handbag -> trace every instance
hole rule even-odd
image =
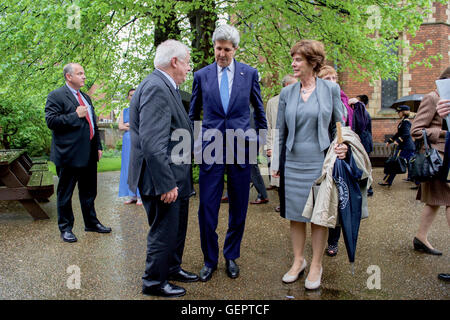
[[[420,152],[421,147],[420,144],[416,144],[416,152],[412,158],[410,159],[408,167],[411,180],[416,181],[422,182],[429,181],[433,179],[438,177],[440,171],[443,166],[443,161],[436,149],[429,147],[426,135],[426,130],[422,128],[423,142],[425,148],[425,152]]]
[[[397,145],[395,145],[390,156],[386,161],[384,167],[384,174],[402,174],[406,172],[407,166],[407,160],[404,158],[399,156],[401,150],[397,149]]]

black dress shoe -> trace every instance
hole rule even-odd
[[[226,271],[228,276],[233,279],[237,278],[239,275],[239,267],[234,260],[226,260]]]
[[[379,182],[377,183],[381,186],[391,186],[391,184],[383,182]]]
[[[76,242],[77,240],[76,236],[70,231],[65,231],[61,233],[61,237],[63,241],[71,243],[72,242]]]
[[[439,250],[432,249],[426,246],[425,244],[415,237],[414,238],[413,243],[415,251],[419,251],[433,255],[442,255],[442,252],[438,251]]]
[[[217,267],[211,268],[210,268],[205,265],[201,270],[199,275],[200,281],[205,282],[210,280],[214,271],[218,268]]]
[[[438,279],[445,281],[448,281],[446,282],[450,281],[450,273],[442,273],[438,275]]]
[[[174,285],[170,283],[166,282],[165,284],[148,287],[143,287],[142,293],[145,295],[157,296],[170,298],[171,297],[180,297],[185,295],[186,294],[186,290],[184,288]]]
[[[93,227],[85,227],[85,231],[90,232],[106,233],[110,233],[112,230],[111,228],[103,226],[100,222]]]
[[[199,277],[195,274],[181,269],[176,273],[172,274],[169,276],[169,280],[171,280],[183,282],[195,282],[199,280]]]

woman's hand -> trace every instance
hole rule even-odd
[[[334,150],[336,154],[339,159],[345,159],[348,150],[348,146],[347,145],[343,143],[344,144],[337,144],[334,146]]]
[[[450,100],[446,100],[442,99],[444,100],[440,100],[437,105],[436,110],[440,117],[445,118],[449,113],[450,115]]]
[[[272,171],[272,177],[275,178],[279,178],[280,176],[280,171]]]

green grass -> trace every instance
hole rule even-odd
[[[121,158],[119,157],[108,158],[102,157],[99,163],[98,164],[98,172],[116,171],[120,171],[121,167]],[[49,167],[49,171],[51,171],[55,176],[56,174],[56,170],[55,166],[53,162],[49,161],[48,163]]]

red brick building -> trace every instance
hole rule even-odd
[[[443,58],[437,61],[432,60],[433,68],[429,68],[424,66],[419,66],[413,69],[408,67],[405,71],[400,74],[396,80],[378,80],[372,85],[367,82],[359,82],[352,80],[351,74],[343,73],[339,75],[339,81],[342,88],[350,98],[362,94],[366,94],[369,98],[369,104],[368,109],[372,118],[372,129],[374,142],[385,142],[385,136],[395,133],[398,120],[397,115],[393,109],[387,108],[395,100],[403,96],[414,94],[426,94],[435,89],[435,81],[446,67],[450,66],[450,2],[446,5],[439,3],[433,3],[432,13],[427,17],[414,38],[404,35],[403,39],[407,41],[411,44],[426,43],[428,39],[432,41],[432,45],[425,45],[425,49],[412,57],[409,52],[398,52],[405,64],[409,66],[412,62],[420,61],[431,55],[441,54]]]

